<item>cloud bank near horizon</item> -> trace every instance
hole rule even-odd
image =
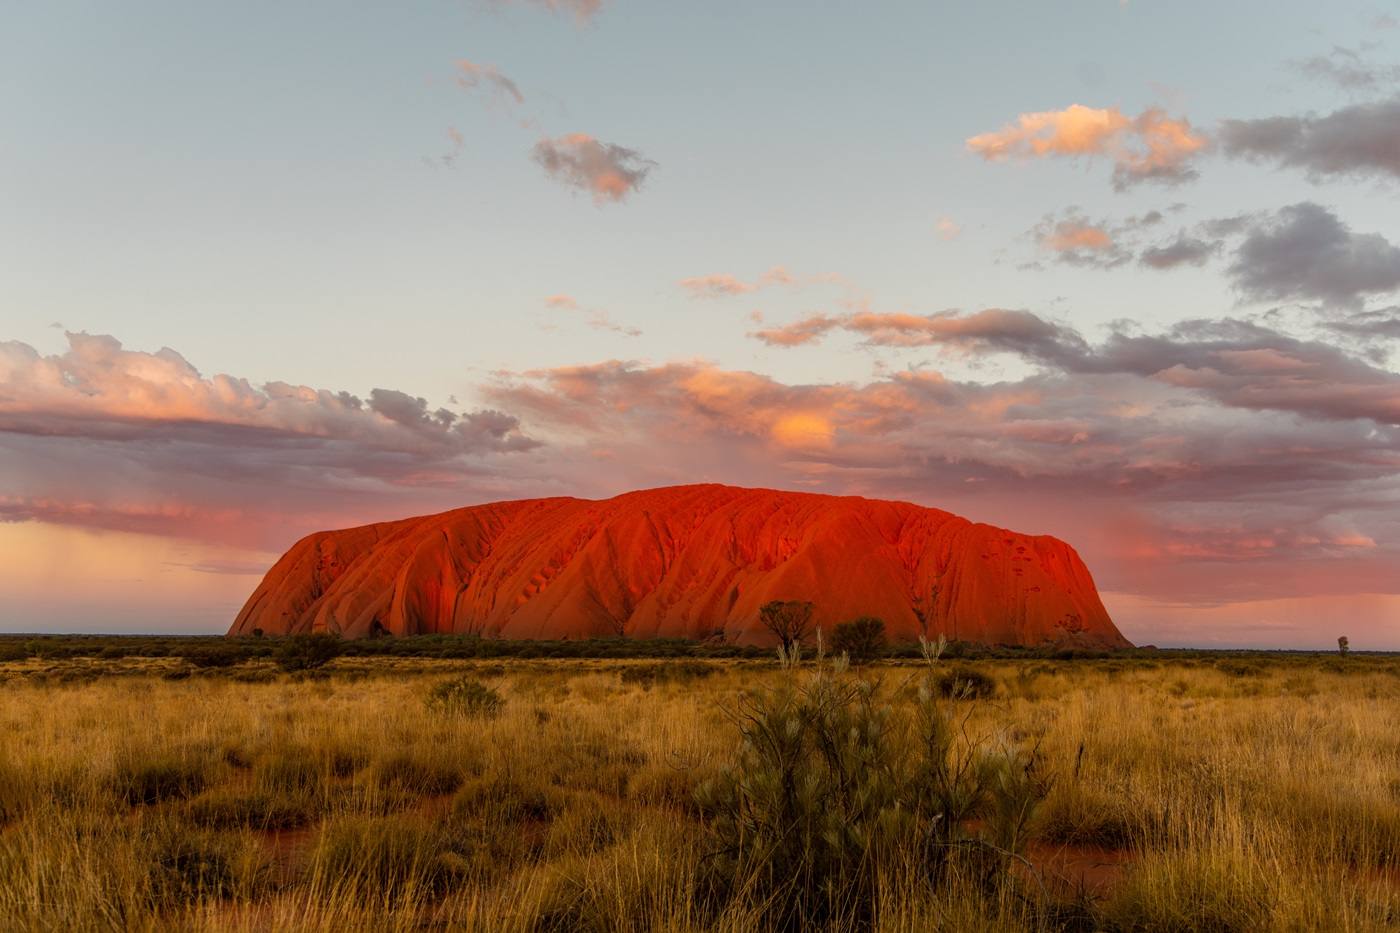
[[[865,383],[792,383],[699,360],[649,364],[619,361],[498,375],[478,387],[485,407],[456,413],[399,390],[376,389],[366,397],[275,382],[258,387],[231,375],[204,376],[174,350],[130,351],[112,337],[70,334],[66,352],[46,356],[19,342],[0,343],[0,450],[8,467],[0,521],[133,532],[273,552],[309,530],[423,513],[491,499],[554,494],[610,495],[628,488],[711,481],[905,498],[1023,530],[1058,534],[1082,550],[1104,589],[1139,599],[1218,605],[1328,593],[1395,593],[1394,562],[1400,554],[1400,377],[1358,354],[1240,320],[1193,320],[1153,335],[1116,330],[1099,342],[1026,310],[920,315],[851,314],[822,325],[883,346],[990,358],[1010,354],[1034,370],[1020,379],[982,382],[952,379],[927,366],[894,372]]]

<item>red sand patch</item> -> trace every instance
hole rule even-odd
[[[1124,877],[1133,859],[1133,854],[1126,850],[1094,846],[1040,845],[1032,844],[1026,854],[1048,889],[1064,894],[1084,892],[1094,895],[1102,895]]]

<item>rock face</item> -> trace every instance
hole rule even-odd
[[[1066,644],[1099,647],[1129,646],[1103,608],[1088,570],[1070,545],[1052,537],[1022,535],[909,503],[712,485],[694,485],[640,491],[601,501],[560,498],[512,501],[469,507],[435,515],[310,535],[293,546],[266,575],[231,627],[230,635],[336,632],[348,638],[380,634],[458,633],[531,640],[603,636],[708,638],[718,632],[739,643],[771,644],[774,638],[758,624],[760,606],[773,599],[799,599],[815,603],[815,621],[824,628],[866,614],[884,619],[890,639],[912,639],[922,634],[1000,645]]]

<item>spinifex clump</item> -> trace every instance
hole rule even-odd
[[[1013,880],[1006,870],[1023,847],[1034,810],[1049,788],[1034,753],[966,738],[967,712],[942,699],[937,667],[941,647],[924,643],[927,668],[919,674],[912,702],[898,703],[886,698],[879,681],[852,676],[843,657],[828,661],[819,650],[815,663],[805,671],[784,651],[787,673],[777,686],[745,694],[731,713],[742,739],[734,766],[699,787],[696,797],[705,815],[710,847],[704,880],[716,905],[742,900],[778,930],[832,922],[862,927],[871,924],[881,882],[897,873],[913,873],[933,883],[955,869],[988,888]]]

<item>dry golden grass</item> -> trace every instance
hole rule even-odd
[[[172,662],[24,662],[0,670],[0,914],[5,929],[387,930],[435,927],[490,930],[749,930],[762,922],[750,903],[711,903],[698,895],[707,835],[693,795],[700,782],[735,760],[737,734],[726,714],[743,690],[791,675],[768,663],[516,661],[486,663],[341,659],[316,678],[295,679],[250,665],[171,680]],[[992,887],[952,869],[933,884],[902,865],[881,869],[876,930],[1368,930],[1400,927],[1400,660],[1346,659],[976,662],[998,685],[992,700],[955,702],[972,740],[1036,751],[1054,781],[1034,821],[1028,863]],[[427,702],[433,686],[471,670],[505,699],[498,714],[448,711]],[[913,666],[886,664],[839,676],[878,679],[880,696],[893,706],[909,702]]]

